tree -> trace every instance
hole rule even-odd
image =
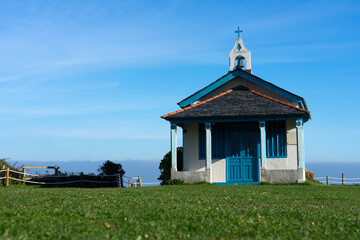
[[[167,181],[171,179],[171,151],[170,151],[166,154],[165,154],[159,165],[160,173],[158,180],[161,180],[161,185],[163,185],[167,183]],[[177,169],[180,171],[182,171],[183,163],[183,147],[178,147],[177,150]]]
[[[119,175],[120,177],[121,188],[122,186],[123,188],[123,175],[125,174],[125,170],[123,169],[121,164],[120,163],[118,164],[113,162],[109,160],[106,160],[103,164],[103,165],[99,167],[98,171],[103,175]]]

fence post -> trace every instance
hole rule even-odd
[[[55,171],[55,176],[58,176],[59,174],[59,166],[56,166],[54,167]]]
[[[25,179],[26,177],[26,168],[23,168],[23,178],[21,179]]]
[[[342,173],[342,185],[345,185],[345,175],[346,174]]]
[[[83,183],[84,177],[83,172],[81,172],[80,175],[80,185],[82,189],[83,187],[83,185],[84,181]]]
[[[10,186],[9,185],[9,167],[7,167],[6,170],[6,187]]]
[[[131,187],[131,179],[129,177],[128,183],[128,187]]]
[[[124,187],[123,182],[123,175],[120,175],[120,187],[124,188],[122,187]]]
[[[330,177],[326,176],[326,184],[329,185],[329,178]]]
[[[142,187],[142,184],[140,176],[138,176],[138,183],[139,187]]]
[[[5,183],[6,179],[5,178],[1,180],[3,181],[1,181],[3,186],[5,186]],[[4,167],[3,165],[1,170],[6,170],[5,165]],[[7,173],[4,173],[4,178],[6,174]]]

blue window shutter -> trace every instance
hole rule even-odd
[[[214,124],[216,125],[212,125],[212,131],[211,129],[212,139],[212,158],[217,159],[226,157],[225,149],[225,139],[227,135],[225,131],[224,124]],[[199,137],[199,159],[205,159],[206,157],[206,137],[205,128],[203,123],[199,123],[199,127],[198,131]]]
[[[212,157],[215,158],[221,158],[225,157],[225,151],[224,153],[225,146],[224,148],[224,143],[223,139],[225,138],[224,125],[222,124],[216,124],[212,126]]]
[[[285,157],[287,156],[286,149],[286,121],[270,121],[266,122],[266,141],[267,157],[271,158],[272,157]]]

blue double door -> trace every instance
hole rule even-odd
[[[230,127],[227,129],[226,148],[226,177],[227,183],[239,184],[243,184],[257,182],[259,181],[259,166],[258,162],[259,154],[258,156],[260,139],[259,132],[259,128],[255,125],[246,125],[242,126]]]

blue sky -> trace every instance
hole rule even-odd
[[[245,45],[252,53],[252,68],[254,74],[305,98],[314,118],[305,125],[306,157],[308,162],[329,161],[360,161],[357,151],[360,145],[359,105],[360,101],[360,1],[87,1],[10,1],[2,0],[0,6],[0,156],[17,161],[100,161],[108,159],[116,161],[135,160],[159,160],[169,149],[169,124],[159,116],[178,109],[176,103],[228,72],[228,54],[236,39],[235,31],[238,25],[244,30],[242,35]]]

